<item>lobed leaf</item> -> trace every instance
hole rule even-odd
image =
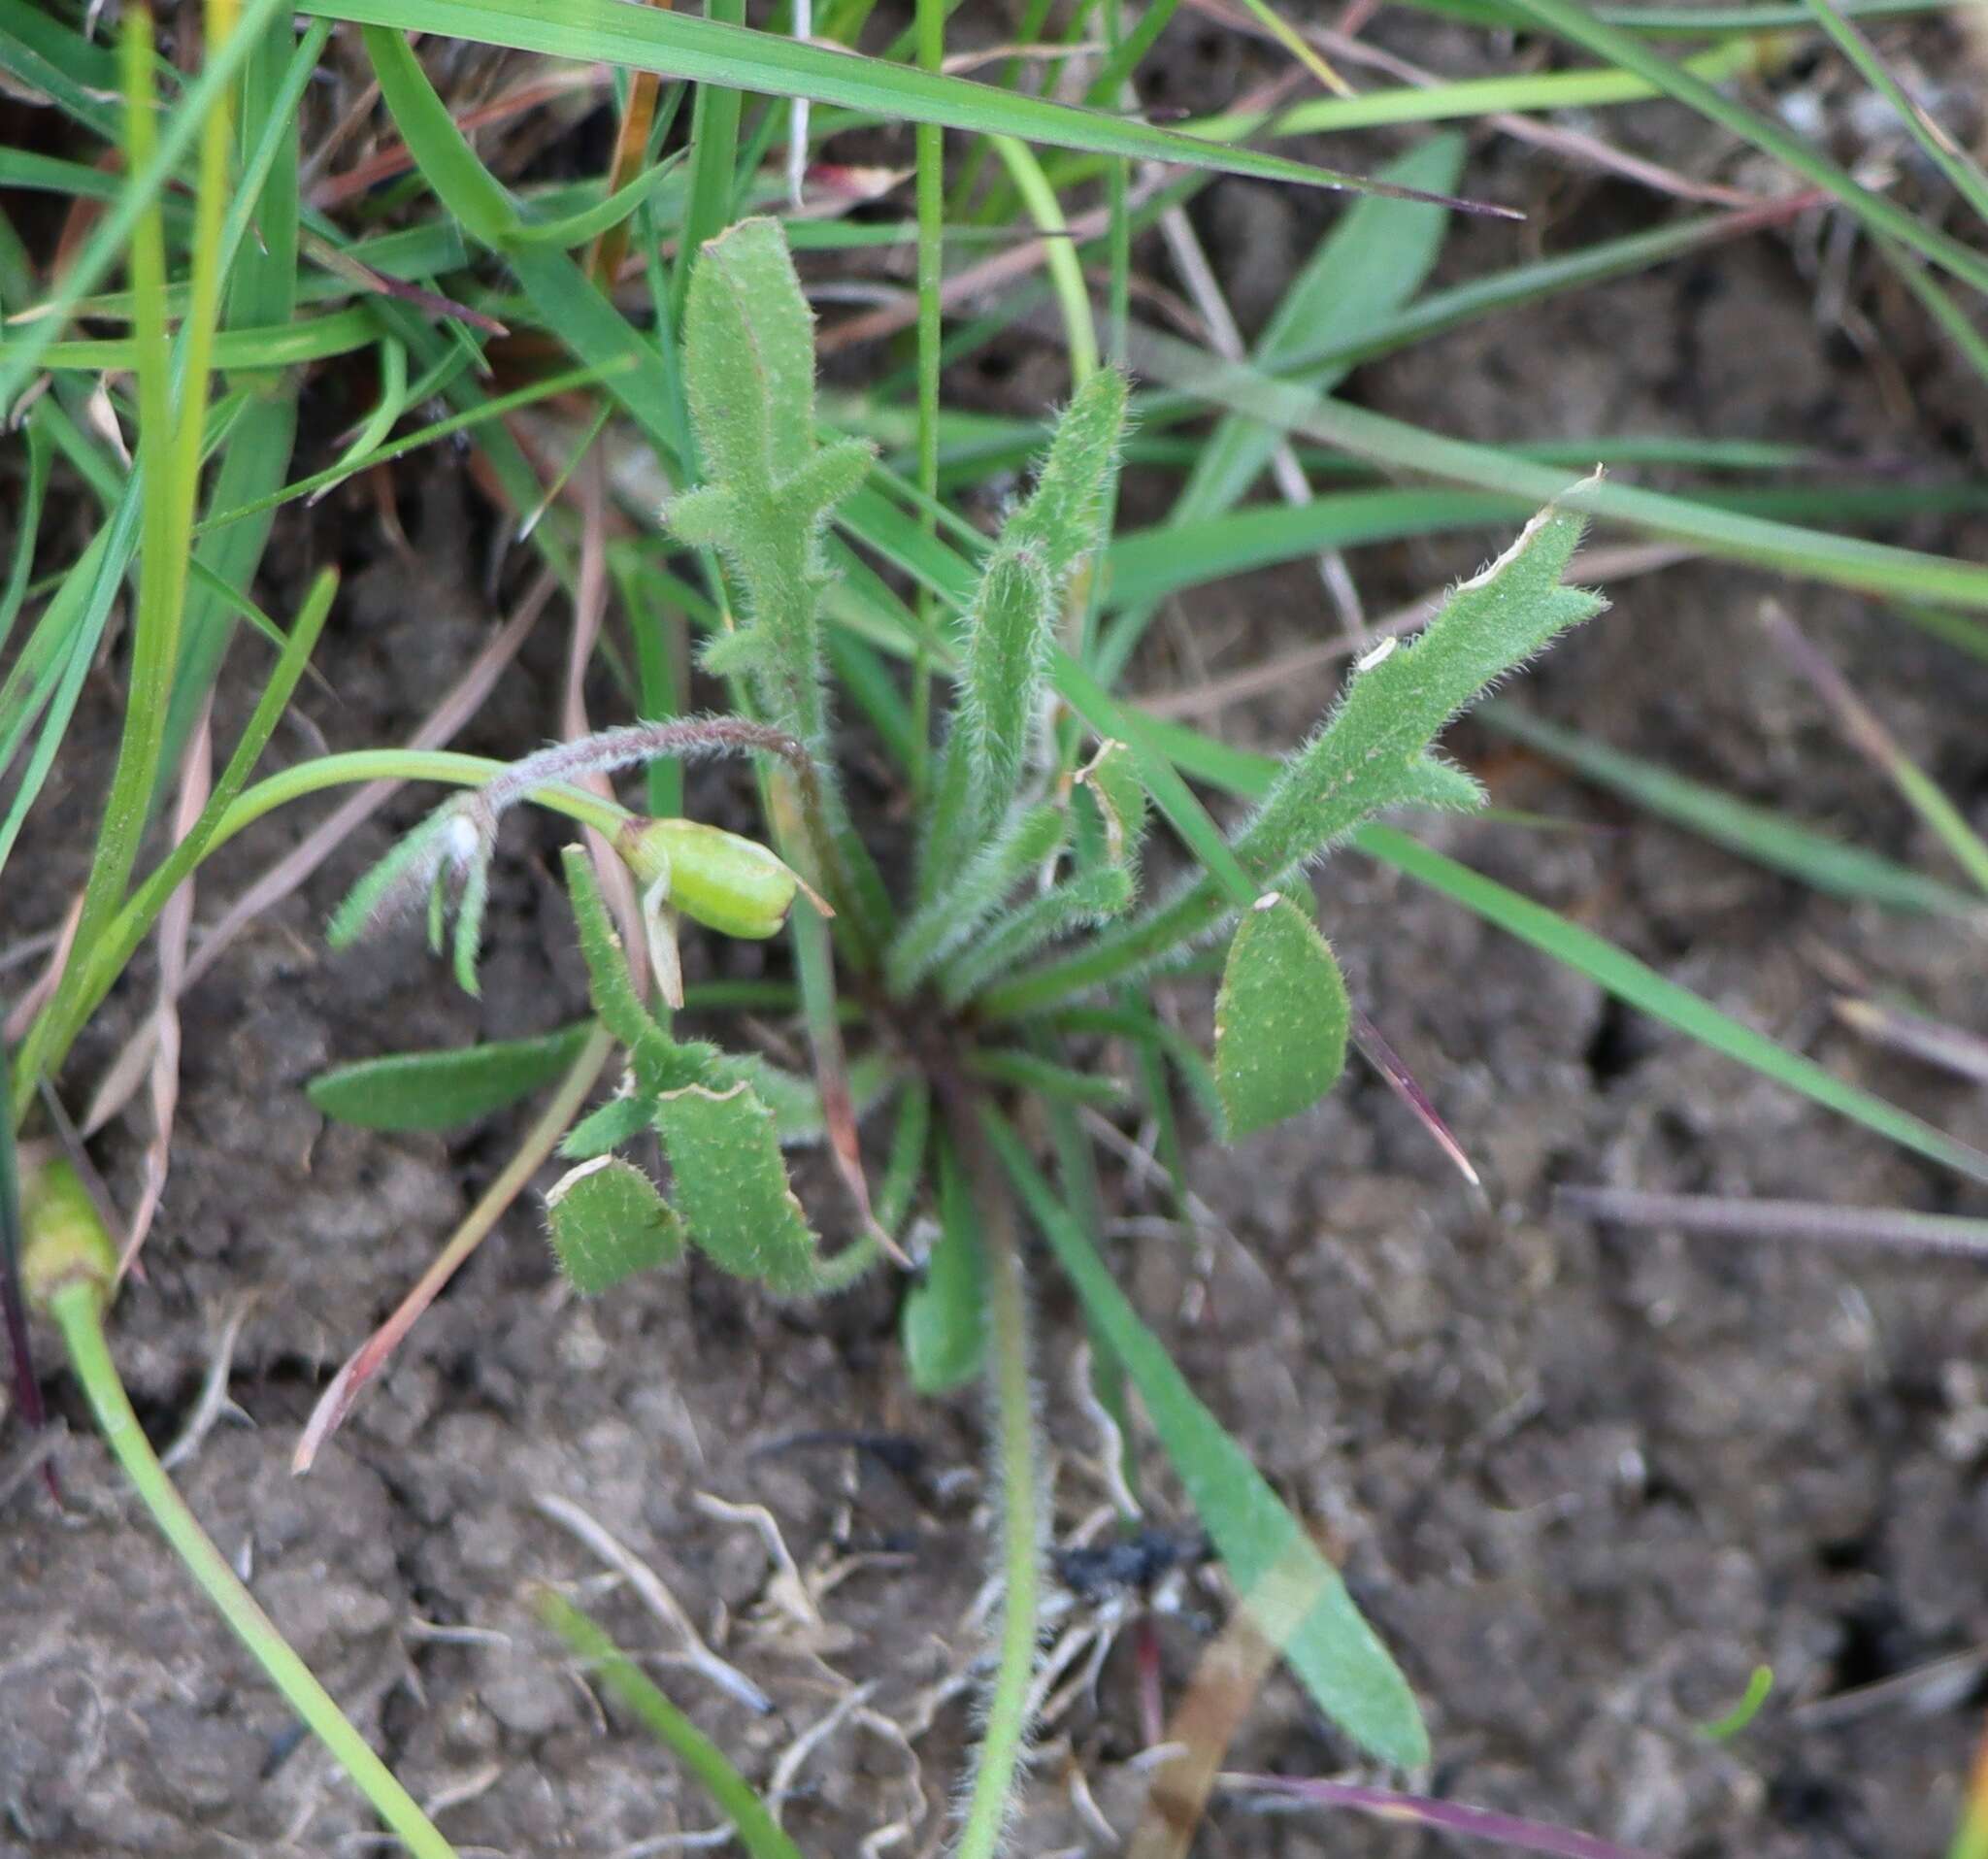
[[[1239,1140],[1310,1107],[1336,1082],[1343,1067],[1351,1012],[1337,959],[1312,922],[1292,900],[1272,892],[1243,913],[1232,940],[1215,1007],[1214,1073],[1226,1139]]]
[[[1506,554],[1456,588],[1420,638],[1366,661],[1326,724],[1290,758],[1236,849],[1247,868],[1270,884],[1294,865],[1321,853],[1361,822],[1392,807],[1448,796],[1461,802],[1465,791],[1427,753],[1429,742],[1461,711],[1564,631],[1602,611],[1599,596],[1562,584],[1562,577],[1586,524],[1580,515],[1550,507],[1533,519]]]
[[[775,1290],[800,1295],[813,1288],[816,1261],[815,1239],[789,1185],[772,1112],[743,1080],[720,1092],[697,1084],[660,1094],[653,1116],[674,1175],[676,1199],[692,1239],[721,1269],[741,1278],[762,1280]]]
[[[547,1195],[550,1241],[561,1271],[579,1293],[591,1296],[610,1290],[637,1272],[674,1263],[684,1251],[683,1224],[641,1170],[620,1159],[606,1157],[581,1164],[567,1174]]]

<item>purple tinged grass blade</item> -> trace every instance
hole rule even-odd
[[[1655,1855],[1575,1831],[1463,1804],[1331,1780],[1265,1775],[1224,1775],[1223,1785],[1232,1791],[1279,1796],[1324,1807],[1345,1808],[1400,1822],[1482,1840],[1515,1850],[1551,1856],[1555,1859],[1655,1859]]]
[[[1420,1123],[1474,1190],[1482,1193],[1481,1178],[1463,1148],[1408,1069],[1365,1012],[1355,1004],[1350,1034],[1355,1046]]]

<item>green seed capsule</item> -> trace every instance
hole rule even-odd
[[[646,889],[654,891],[675,911],[725,935],[756,940],[772,937],[783,926],[800,884],[799,877],[770,849],[758,843],[704,823],[682,818],[630,820],[617,834],[617,849]]]

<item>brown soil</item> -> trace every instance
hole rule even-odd
[[[1211,1217],[1191,1240],[1132,1236],[1114,1248],[1120,1281],[1277,1487],[1321,1528],[1430,1709],[1438,1789],[1674,1855],[1861,1855],[1938,1849],[1978,1728],[1974,1672],[1869,1690],[1988,1643],[1986,1280],[1967,1266],[1602,1232],[1548,1215],[1562,1180],[1980,1211],[1931,1169],[1609,1003],[1597,989],[1392,874],[1347,855],[1319,877],[1327,924],[1362,1000],[1435,1096],[1488,1181],[1479,1210],[1380,1085],[1357,1075],[1311,1116],[1232,1152],[1198,1143],[1191,1178]],[[378,1321],[510,1151],[512,1119],[456,1139],[384,1138],[326,1124],[302,1088],[325,1065],[380,1051],[539,1031],[577,1016],[584,996],[542,836],[506,842],[480,1005],[453,993],[412,935],[328,957],[323,914],[387,832],[380,826],[246,938],[187,1002],[178,1137],[165,1213],[115,1319],[116,1354],[155,1439],[180,1430],[228,1318],[248,1299],[228,1386],[236,1408],[179,1473],[189,1501],[289,1635],[466,1852],[621,1854],[712,1824],[711,1806],[638,1729],[600,1709],[529,1619],[528,1584],[584,1579],[601,1565],[538,1501],[569,1499],[650,1564],[712,1642],[774,1700],[760,1716],[679,1664],[657,1668],[673,1695],[760,1780],[796,1737],[870,1686],[794,1776],[787,1822],[806,1851],[838,1856],[910,1816],[901,1854],[937,1848],[971,1731],[971,1694],[943,1695],[977,1643],[969,1616],[988,1562],[978,1404],[915,1400],[900,1374],[890,1282],[821,1309],[779,1308],[698,1267],[592,1306],[562,1294],[529,1206],[513,1212],[308,1478],[286,1469],[296,1432],[332,1366]],[[66,1509],[18,1493],[0,1523],[0,1856],[355,1851],[372,1823],[139,1521],[67,1388]],[[1787,440],[1886,456],[1972,451],[1982,402],[1908,314],[1881,300],[1893,382],[1818,322],[1790,243],[1766,240],[1488,325],[1358,377],[1367,404],[1480,439],[1653,432]],[[1466,730],[1456,741],[1508,805],[1560,813],[1585,831],[1444,823],[1435,843],[1597,928],[1730,1011],[1976,1144],[1988,1144],[1988,1096],[1852,1043],[1825,1011],[1836,963],[1962,1024],[1988,1025],[1979,947],[1954,929],[1826,901],[1649,822]],[[1766,580],[1696,567],[1623,585],[1610,613],[1527,679],[1523,703],[1936,871],[1940,857],[1750,624]],[[411,554],[391,548],[358,495],[281,529],[266,598],[277,612],[322,558],[351,570],[341,611],[277,756],[397,740],[486,636],[489,518],[445,456],[397,480]],[[1929,769],[1988,824],[1988,674],[1859,600],[1798,587],[1789,595]],[[1075,1805],[1074,1774],[1121,1834],[1138,1816],[1143,1739],[1128,1635],[1044,1748],[1016,1852],[1106,1851]],[[1196,595],[1137,673],[1143,689],[1250,663],[1329,624],[1303,565]],[[104,675],[0,902],[0,937],[47,928],[75,880],[110,751],[115,687]],[[1336,209],[1233,182],[1206,197],[1200,222],[1245,315],[1260,316]],[[1654,217],[1651,197],[1484,141],[1472,187],[1539,210],[1556,248]],[[1044,1261],[1039,1350],[1064,1531],[1101,1503],[1092,1432],[1070,1394],[1080,1329]],[[1419,1853],[1408,1831],[1225,1806],[1201,1834],[1208,1855]],[[547,734],[562,647],[550,619],[462,745],[514,754]],[[1346,1756],[1281,1676],[1265,1687],[1232,1765],[1328,1774]],[[1174,32],[1169,102],[1220,101],[1270,63],[1188,20]],[[1354,564],[1376,609],[1475,565],[1487,540],[1366,551]],[[1288,743],[1330,700],[1322,672],[1219,725],[1240,740]],[[1224,1607],[1200,1574],[1158,1632],[1172,1700]],[[217,858],[200,895],[207,915],[303,828],[282,820]],[[820,1599],[804,1620],[753,1523],[712,1515],[702,1495],[763,1508]],[[72,1062],[78,1103],[143,1009],[144,965]],[[1528,234],[1474,224],[1454,239],[1444,275],[1508,263]],[[1726,1744],[1703,1736],[1764,1661],[1778,1682],[1756,1726]],[[621,1591],[596,1601],[624,1644],[666,1655],[671,1637]],[[996,395],[1041,403],[1063,385],[1048,354],[1021,348]],[[97,1145],[113,1192],[132,1199],[141,1116]],[[916,1443],[916,1465],[792,1437],[825,1428]],[[1978,557],[1982,525],[1926,522],[1902,539]],[[1150,1441],[1142,1442],[1160,1524],[1193,1535]],[[1116,1214],[1161,1211],[1133,1178],[1106,1183]],[[1681,159],[1669,118],[1651,116],[1639,147]]]

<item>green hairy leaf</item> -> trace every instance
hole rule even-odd
[[[1062,845],[1069,815],[1060,807],[1045,803],[1021,815],[967,864],[956,880],[911,917],[887,952],[885,971],[890,990],[900,998],[910,993],[949,951],[963,944],[991,913],[1024,875],[1052,856]]]
[[[738,1277],[765,1281],[775,1291],[799,1295],[813,1289],[816,1270],[815,1239],[787,1179],[773,1113],[743,1080],[719,1092],[696,1084],[659,1095],[653,1116],[675,1178],[675,1196],[692,1239],[719,1267]]]
[[[1295,865],[1323,851],[1366,819],[1394,806],[1462,801],[1461,778],[1429,760],[1430,741],[1466,707],[1566,630],[1602,611],[1601,598],[1560,581],[1586,524],[1577,515],[1550,508],[1534,519],[1505,555],[1456,588],[1421,637],[1366,660],[1324,727],[1290,758],[1259,813],[1238,842],[1239,857],[1267,884]]]
[[[467,1048],[389,1054],[335,1068],[311,1080],[306,1089],[311,1102],[325,1116],[359,1127],[386,1130],[443,1130],[465,1124],[504,1108],[561,1076],[575,1059],[592,1027],[587,1021],[547,1035],[516,1041],[483,1043]]]
[[[562,1139],[557,1152],[567,1160],[583,1161],[604,1155],[653,1127],[652,1102],[634,1094],[612,1098],[579,1120]]]
[[[1112,865],[1135,868],[1148,819],[1147,794],[1139,773],[1139,757],[1129,745],[1113,740],[1102,743],[1090,761],[1077,772],[1077,786],[1097,815],[1102,838],[1101,855]]]
[[[1405,645],[1385,644],[1360,663],[1336,710],[1314,735],[1283,762],[1255,817],[1236,838],[1226,883],[1211,874],[1222,841],[1195,847],[1209,871],[1175,898],[1097,936],[1086,948],[992,984],[980,1006],[987,1018],[1007,1018],[1055,1005],[1072,994],[1143,973],[1215,928],[1239,907],[1242,882],[1272,890],[1297,866],[1323,853],[1379,813],[1407,806],[1465,811],[1482,803],[1476,781],[1433,754],[1428,745],[1449,720],[1562,632],[1602,611],[1600,597],[1561,582],[1582,531],[1584,518],[1551,505],[1532,520],[1507,553],[1457,588],[1419,638]],[[1151,767],[1172,770],[1165,757],[1156,753]]]
[[[1129,383],[1119,368],[1100,368],[1078,388],[1061,416],[1028,500],[1004,524],[1002,547],[1039,549],[1051,581],[1062,583],[1099,545],[1124,432]]]
[[[1030,496],[1009,518],[965,614],[964,661],[955,697],[954,726],[922,855],[920,897],[929,902],[944,894],[948,880],[1006,820],[1021,795],[1032,738],[1039,724],[1045,669],[1072,578],[1099,544],[1125,421],[1127,381],[1115,368],[1093,373],[1063,413]]]
[[[676,1262],[684,1250],[683,1225],[643,1172],[629,1163],[611,1157],[580,1164],[555,1184],[547,1197],[551,1244],[562,1273],[580,1293],[594,1296],[611,1289],[638,1272]]]
[[[1431,1747],[1413,1693],[1333,1570],[1242,1450],[1192,1390],[1168,1353],[1116,1286],[1087,1235],[1054,1194],[1008,1125],[987,1113],[986,1132],[1034,1221],[1077,1290],[1087,1314],[1134,1382],[1169,1459],[1229,1571],[1241,1601],[1264,1635],[1282,1654],[1324,1713],[1366,1750],[1402,1768],[1427,1763]]]
[[[851,440],[818,450],[815,444],[813,324],[779,224],[768,218],[742,221],[703,247],[687,293],[683,338],[685,390],[710,481],[674,499],[664,510],[665,522],[685,544],[717,548],[737,576],[749,626],[746,636],[726,642],[727,667],[752,671],[766,716],[818,748],[825,726],[817,604],[826,576],[820,539],[831,509],[859,485],[869,467],[870,449]]]
[[[1106,922],[1130,907],[1136,893],[1134,879],[1124,866],[1107,865],[1063,880],[1042,895],[1009,912],[977,943],[944,970],[940,987],[947,1006],[960,1007],[988,982],[1055,939]]]
[[[1044,668],[1050,638],[1060,610],[1057,587],[1042,548],[1004,545],[989,563],[967,617],[968,647],[959,701],[967,751],[965,770],[975,813],[981,819],[998,818],[1017,794],[1031,734],[1037,725]]]
[[[1234,1142],[1312,1106],[1336,1082],[1343,1067],[1351,1012],[1344,983],[1329,946],[1304,912],[1288,898],[1270,892],[1242,914],[1230,946],[1215,1008],[1215,1078],[1227,1139]]]

